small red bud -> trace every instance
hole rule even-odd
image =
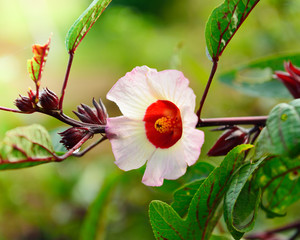
[[[70,149],[76,145],[82,138],[86,136],[86,135],[89,131],[87,129],[78,127],[72,127],[63,132],[59,133],[62,137],[62,139],[60,142],[68,149]]]
[[[296,98],[300,98],[300,69],[296,67],[289,61],[284,63],[284,67],[286,71],[287,72],[279,71],[275,71],[276,78],[282,82],[286,87],[295,99]]]
[[[82,104],[76,108],[78,112],[73,111],[76,116],[83,122],[88,123],[100,125],[106,125],[106,120],[108,116],[104,105],[101,100],[100,98],[99,103],[94,100],[96,99],[93,99],[93,104],[95,108],[92,108],[84,104]]]
[[[209,151],[207,154],[209,156],[220,156],[227,155],[227,153],[235,147],[241,144],[247,143],[249,140],[249,135],[247,130],[236,126],[234,126],[224,132],[219,138],[215,144]]]
[[[57,110],[59,106],[59,100],[56,94],[47,88],[45,89],[44,89],[40,96],[39,100],[40,104],[44,109],[49,110]]]
[[[35,111],[33,103],[31,98],[20,95],[20,98],[18,98],[15,100],[15,104],[18,109],[24,112],[31,113],[33,113]]]

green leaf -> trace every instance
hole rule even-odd
[[[232,238],[228,238],[223,236],[212,235],[210,239],[208,240],[229,240]]]
[[[273,78],[274,72],[278,70],[284,70],[284,61],[290,61],[294,64],[300,66],[300,54],[298,53],[296,54],[282,55],[280,56],[276,55],[240,66],[237,68],[223,73],[219,76],[219,80],[229,86],[235,89],[244,93],[253,96],[258,97],[265,96],[263,97],[282,98],[291,98],[292,96],[283,84],[278,80]]]
[[[88,212],[84,220],[80,233],[80,240],[86,240],[97,239],[97,234],[101,220],[102,218],[102,222],[105,218],[105,209],[108,202],[110,198],[112,192],[115,186],[119,179],[119,174],[115,173],[112,173],[114,174],[110,174],[105,180],[104,183],[101,187],[99,192],[96,198],[89,208]]]
[[[191,203],[188,214],[188,222],[192,231],[191,233],[194,235],[194,239],[197,239],[196,236],[202,236],[201,240],[208,239],[216,223],[214,220],[214,214],[218,206],[222,200],[224,195],[231,180],[233,173],[240,167],[244,160],[244,152],[252,147],[252,145],[246,145],[239,145],[229,152],[222,162],[220,166],[215,169],[208,177],[200,187],[194,196]]]
[[[227,227],[230,232],[235,239],[239,239],[243,236],[244,232],[247,232],[253,229],[260,201],[260,189],[253,189],[254,184],[249,184],[248,179],[254,171],[260,165],[263,160],[263,158],[253,164],[248,163],[241,167],[234,175],[228,190],[225,195],[224,202],[224,216]]]
[[[182,219],[172,207],[165,203],[158,201],[153,201],[150,205],[149,215],[154,234],[157,239],[167,239],[171,240],[176,239],[186,240],[195,239],[207,240],[210,238],[212,231],[219,219],[221,211],[216,212],[218,207],[221,202],[231,180],[233,174],[241,165],[244,160],[244,152],[252,147],[252,145],[240,145],[230,151],[221,164],[220,167],[215,168],[209,176],[204,181],[200,186],[194,195],[191,201],[186,219]]]
[[[68,51],[74,53],[76,49],[82,40],[106,8],[112,0],[94,0],[90,5],[80,16],[74,23],[69,30],[66,37],[66,46]]]
[[[275,155],[286,156],[292,158],[300,155],[300,99],[296,99],[288,103],[282,103],[274,107],[271,111],[266,123],[266,127],[262,131],[257,141],[256,148],[256,153],[258,157],[268,154],[271,155]]]
[[[217,61],[228,44],[236,32],[245,20],[249,14],[259,1],[260,0],[225,0],[223,4],[214,9],[210,16],[206,25],[205,34],[207,48],[208,52],[211,57],[213,61]]]
[[[32,51],[34,55],[31,59],[27,61],[27,69],[29,74],[31,78],[36,84],[39,88],[40,84],[40,81],[43,69],[47,59],[48,55],[50,42],[50,37],[48,41],[45,45],[40,45],[36,44],[32,46]]]
[[[190,203],[194,195],[200,186],[204,181],[206,179],[200,179],[202,180],[197,180],[185,185],[174,192],[174,200],[172,204],[171,205],[177,212],[181,217],[185,216],[187,214]]]
[[[1,158],[0,166],[0,170],[9,169],[14,169],[28,167],[36,165],[43,163],[50,162],[54,160],[52,153],[54,152],[50,137],[47,131],[40,125],[35,124],[30,126],[16,128],[7,132],[5,137],[0,145],[0,160]]]
[[[259,169],[256,175],[256,182],[262,189],[262,195],[263,193],[262,202],[263,208],[266,212],[268,217],[280,216],[284,216],[286,212],[286,208],[296,201],[300,199],[300,183],[299,179],[300,173],[300,158],[292,159],[281,157],[274,157],[276,158],[271,158],[265,161]]]
[[[187,237],[187,228],[186,228],[183,220],[172,207],[165,203],[160,201],[151,201],[149,208],[149,212],[150,220],[153,230],[156,239],[171,240],[187,240],[186,235]]]

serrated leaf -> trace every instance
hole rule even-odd
[[[194,231],[190,233],[195,237],[193,239],[201,239],[195,236],[201,236],[202,240],[209,238],[216,222],[213,221],[214,215],[218,206],[222,200],[224,195],[231,180],[233,174],[241,165],[244,159],[244,152],[252,147],[252,145],[244,144],[246,145],[240,145],[233,149],[228,154],[224,159],[219,167],[217,168],[209,175],[193,197],[189,210],[187,220],[190,225],[190,230]]]
[[[0,164],[0,170],[9,169],[14,169],[28,167],[36,165],[43,163],[50,162],[54,160],[52,153],[54,152],[50,137],[47,131],[40,125],[35,124],[30,126],[16,128],[7,132],[5,137],[1,143],[0,148],[0,156],[1,161]]]
[[[97,20],[112,0],[94,0],[90,5],[80,16],[74,23],[69,30],[66,36],[66,46],[68,51],[74,53],[76,49],[80,43]]]
[[[274,72],[280,70],[284,70],[284,61],[290,61],[294,64],[300,66],[300,53],[285,55],[273,56],[253,62],[240,66],[233,70],[228,71],[223,73],[219,76],[219,80],[229,86],[237,90],[249,95],[257,97],[262,97],[260,96],[275,98],[291,98],[292,96],[284,85],[278,80],[273,78]]]
[[[202,180],[197,180],[185,185],[174,192],[174,200],[172,204],[171,205],[176,212],[182,217],[184,217],[187,213],[190,203],[194,195],[197,191],[200,186],[204,181],[206,179],[200,179]]]
[[[256,148],[256,153],[258,157],[268,154],[271,155],[287,156],[288,157],[293,158],[300,155],[300,99],[296,99],[288,103],[282,103],[276,106],[272,109],[266,123],[266,127],[262,131],[257,141]]]
[[[172,239],[190,240],[195,239],[208,240],[216,223],[218,222],[220,214],[215,214],[218,207],[221,202],[233,175],[237,168],[239,168],[244,160],[244,154],[246,150],[250,149],[253,145],[240,145],[233,149],[225,158],[219,167],[215,168],[213,171],[200,186],[192,198],[186,219],[182,219],[172,207],[165,203],[158,201],[153,201],[150,205],[149,215],[154,234],[157,239]]]
[[[207,48],[208,52],[211,57],[213,61],[217,61],[228,44],[233,36],[242,24],[259,1],[260,0],[225,0],[223,4],[218,7],[214,9],[210,16],[206,25],[205,34]]]
[[[39,88],[40,84],[40,81],[43,69],[47,59],[48,55],[50,42],[50,37],[48,41],[45,45],[40,45],[36,44],[32,46],[32,51],[34,55],[31,59],[27,61],[27,69],[29,74],[31,78]]]
[[[248,179],[254,171],[260,165],[263,160],[263,158],[253,164],[248,163],[243,166],[235,173],[227,191],[225,195],[224,202],[224,218],[228,229],[232,235],[236,239],[240,239],[244,233],[249,231],[253,229],[260,201],[260,189],[253,189],[250,187],[256,187],[256,185],[249,185]]]
[[[153,229],[154,234],[156,239],[161,240],[159,239],[168,240],[187,240],[186,235],[187,237],[187,228],[186,228],[183,220],[172,207],[165,203],[160,201],[155,200],[150,203],[149,210],[150,221]]]
[[[300,183],[299,179],[300,173],[300,163],[299,158],[295,159],[291,159],[282,157],[277,157],[275,158],[271,158],[265,162],[259,169],[256,175],[256,182],[262,189],[262,195],[263,193],[262,202],[263,208],[266,212],[268,217],[273,217],[284,216],[286,212],[286,208],[296,201],[300,199]]]

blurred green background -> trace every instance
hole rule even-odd
[[[108,140],[80,159],[72,158],[58,164],[54,163],[21,170],[0,172],[0,240],[5,239],[78,239],[81,225],[90,205],[108,177],[112,175],[120,176],[111,189],[107,204],[101,214],[97,239],[117,240],[122,239],[154,239],[147,214],[150,201],[156,198],[168,202],[172,202],[172,191],[187,181],[206,174],[206,170],[191,166],[187,175],[177,181],[166,181],[162,188],[145,187],[141,182],[143,169],[124,173],[115,164]],[[102,98],[111,117],[120,115],[116,105],[105,98],[107,92],[119,78],[136,66],[146,65],[159,70],[174,68],[181,70],[190,81],[199,101],[209,75],[211,64],[206,56],[204,35],[205,23],[211,11],[223,1],[219,0],[202,1],[198,0],[111,0],[113,1],[88,34],[77,50],[73,64],[64,104],[66,114],[74,117],[72,112],[79,103],[91,104],[92,97]],[[77,18],[90,4],[92,0],[0,0],[0,106],[13,107],[13,101],[20,94],[25,95],[29,86],[34,87],[27,73],[26,60],[32,57],[31,46],[34,43],[44,44],[51,34],[51,46],[42,81],[42,86],[47,87],[59,94],[68,60],[68,55],[64,45],[65,36],[69,28]],[[273,54],[299,51],[300,27],[300,2],[296,0],[265,0],[260,2],[233,39],[221,58],[218,72],[233,68],[239,64]],[[203,117],[241,116],[266,114],[279,100],[248,97],[220,84],[215,80],[204,107]],[[7,130],[20,126],[36,123],[42,124],[50,131],[65,126],[58,121],[38,114],[22,115],[0,112],[0,135],[2,139]],[[276,221],[265,220],[262,212],[260,217],[258,227],[263,229],[288,222],[295,219],[297,211],[290,210],[287,217]],[[206,141],[199,161],[208,161],[216,166],[221,158],[208,159],[205,154],[219,135],[206,130]]]

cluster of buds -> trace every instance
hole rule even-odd
[[[36,103],[36,96],[34,92],[30,89],[28,92],[28,97],[20,95],[19,94],[20,98],[15,99],[15,104],[18,109],[24,112],[29,113],[33,113],[35,111]]]
[[[106,110],[106,109],[101,100],[101,99],[97,103],[94,98],[93,101],[94,108],[92,108],[84,104],[81,104],[81,105],[77,107],[78,112],[73,111],[75,115],[84,123],[99,125],[106,125],[106,120],[108,116]],[[91,132],[89,127],[72,127],[63,132],[59,133],[62,137],[62,140],[60,141],[67,149],[71,149],[73,147],[84,138],[87,134],[91,134],[92,137],[93,133]]]
[[[249,143],[250,135],[250,134],[249,130],[236,126],[229,126],[231,127],[226,127],[227,130],[221,135],[215,144],[209,151],[207,154],[209,156],[220,156],[227,155],[227,153],[235,147],[241,144],[244,144]],[[220,129],[215,129],[218,130],[224,130],[224,128]]]
[[[82,122],[87,123],[99,125],[106,125],[106,120],[108,116],[106,109],[100,98],[99,102],[95,102],[97,101],[93,98],[93,104],[95,108],[92,108],[84,104],[82,104],[76,108],[78,112],[74,111],[73,112]]]
[[[289,60],[288,62],[284,62],[284,67],[286,71],[287,72],[279,71],[275,71],[275,77],[283,83],[295,99],[296,98],[300,98],[300,68],[295,67]]]
[[[27,113],[31,113],[35,112],[37,107],[37,103],[39,103],[43,109],[48,110],[57,110],[59,106],[59,100],[55,93],[50,90],[47,88],[45,89],[44,89],[40,95],[39,100],[37,97],[36,93],[35,93],[31,90],[28,91],[28,97],[20,95],[20,98],[15,99],[15,104],[18,109],[22,111]]]

